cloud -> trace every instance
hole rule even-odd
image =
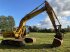
[[[65,17],[70,16],[70,11],[65,11],[61,12],[62,17],[63,16],[67,16]]]
[[[69,24],[70,26],[70,21],[65,17],[58,16],[58,18],[62,26],[62,28],[64,28],[68,26]]]
[[[39,23],[35,26],[42,28],[49,28],[47,29],[52,28],[53,28],[52,24],[49,18],[50,17],[46,17],[43,21],[39,21],[41,22]],[[70,21],[65,17],[58,16],[58,18],[62,26],[62,28],[66,28],[69,24],[70,26]],[[58,24],[58,22],[56,21],[57,26]]]
[[[70,0],[54,0],[56,1],[52,0],[47,0],[54,9],[58,16],[70,16],[69,12],[70,14]]]
[[[67,17],[70,17],[70,0],[54,0],[56,1],[52,0],[47,0],[50,4],[54,10],[62,26],[62,28],[67,27],[69,24],[70,26],[70,20],[67,19],[70,19],[70,18]],[[48,16],[44,19],[45,20],[40,21],[39,25],[36,26],[43,27],[52,28],[52,25],[50,20]],[[58,24],[58,22],[55,23]],[[43,15],[45,15],[44,13]]]
[[[52,24],[48,16],[46,16],[48,17],[38,23],[36,26],[42,28],[46,28],[46,26],[49,30],[50,26],[52,29]]]

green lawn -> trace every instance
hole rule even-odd
[[[27,44],[24,46],[20,47],[16,47],[4,46],[0,45],[0,52],[70,52],[70,33],[68,33],[64,34],[64,39],[62,40],[64,40],[63,44],[59,47],[55,48],[51,48],[50,45],[52,44],[53,40],[55,34],[53,33],[31,33],[27,36],[29,37],[33,37],[36,38],[36,43],[33,43]],[[2,38],[3,37],[0,37],[0,41]]]

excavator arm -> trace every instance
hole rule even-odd
[[[54,17],[56,17],[54,12],[52,8],[47,1],[45,1],[45,6],[40,9],[38,9],[38,10],[31,12],[21,19],[19,26],[15,34],[15,37],[18,37],[21,36],[22,28],[24,30],[23,32],[25,31],[24,25],[25,26],[26,23],[30,19],[33,18],[34,16],[37,16],[39,14],[43,12],[46,11],[47,14],[48,14],[49,17],[51,22],[55,30],[55,32],[57,30],[56,23],[55,23],[55,18]],[[24,28],[24,29],[23,28]]]

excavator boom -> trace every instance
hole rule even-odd
[[[55,22],[55,18],[53,17],[57,17],[53,14],[55,14],[53,11],[52,7],[50,6],[48,2],[45,1],[45,6],[40,9],[37,10],[33,12],[31,12],[21,19],[19,26],[15,34],[16,38],[17,37],[21,35],[21,32],[24,25],[25,27],[26,22],[30,19],[39,14],[45,11],[46,11],[46,12],[49,16],[51,22],[56,32],[57,28]]]

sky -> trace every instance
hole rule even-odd
[[[14,17],[15,22],[16,26],[19,26],[20,21],[24,16],[30,12],[35,8],[40,5],[40,4],[44,2],[44,0],[0,0],[0,17],[2,15],[9,16],[10,15]],[[70,25],[70,0],[54,0],[56,1],[52,0],[47,0],[50,4],[54,10],[59,20],[62,25],[62,27],[67,27],[67,25]],[[33,26],[34,25],[38,27],[44,27],[51,28],[52,26],[52,25],[48,16],[44,11],[43,13],[42,13],[27,21],[26,25],[32,25]]]

